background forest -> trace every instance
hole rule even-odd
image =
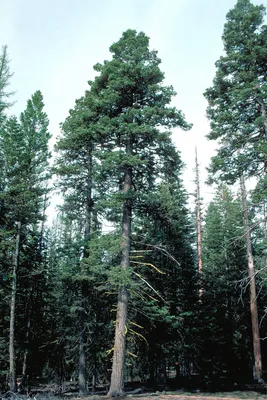
[[[30,386],[45,382],[54,382],[64,392],[67,382],[73,381],[82,395],[103,387],[112,396],[123,395],[125,382],[153,388],[201,387],[205,389],[238,387],[251,382],[263,383],[267,370],[266,349],[267,323],[266,314],[266,241],[267,235],[266,196],[267,148],[267,27],[264,23],[265,8],[248,0],[238,0],[235,7],[227,13],[223,35],[224,53],[216,63],[216,73],[211,87],[203,94],[208,101],[207,116],[211,124],[208,139],[217,143],[217,154],[210,160],[209,183],[215,187],[216,194],[206,209],[202,208],[198,161],[196,152],[196,175],[195,212],[188,207],[188,193],[182,179],[184,164],[172,138],[173,128],[190,131],[191,125],[182,112],[173,106],[174,87],[165,85],[157,51],[149,48],[149,38],[142,32],[127,30],[110,48],[110,59],[95,65],[96,77],[86,85],[84,95],[76,101],[63,123],[53,151],[48,147],[51,136],[42,93],[38,89],[28,101],[25,110],[18,116],[9,115],[15,95],[8,90],[13,75],[6,45],[2,48],[0,59],[0,326],[0,383],[2,391],[29,390]],[[47,221],[50,199],[56,193],[63,198],[50,226]],[[235,183],[239,185],[238,192],[231,189]],[[246,182],[253,188],[247,193]]]

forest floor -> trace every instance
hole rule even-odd
[[[175,394],[177,393],[169,394],[160,394],[153,396],[140,396],[138,400],[197,400],[225,400],[250,399],[265,400],[267,399],[267,395],[263,395],[259,393],[250,391],[243,392],[239,391],[237,392],[229,392],[207,393],[183,393]]]
[[[135,398],[139,400],[236,400],[240,399],[255,400],[267,400],[267,396],[253,391],[236,391],[234,392],[229,392],[207,393],[202,393],[176,392],[164,394],[160,393],[133,395],[130,394],[120,398],[125,400],[131,398],[134,400]],[[95,396],[81,397],[76,397],[71,400],[106,400],[109,398],[106,396],[101,396],[93,395]]]
[[[267,400],[267,394],[264,394],[253,391],[239,391],[229,392],[201,393],[203,392],[196,393],[177,391],[176,392],[162,393],[162,392],[138,394],[128,394],[118,399],[123,400],[245,400]],[[39,393],[29,396],[7,392],[6,394],[0,395],[0,400],[107,400],[112,399],[106,395],[99,395],[93,394],[88,396],[66,395],[58,395]]]

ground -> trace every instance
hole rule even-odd
[[[252,391],[219,392],[217,393],[195,393],[183,392],[180,391],[176,392],[168,393],[164,394],[159,392],[153,393],[142,394],[138,395],[129,394],[123,397],[118,398],[118,400],[239,400],[237,399],[245,400],[267,400],[267,393],[266,395]],[[52,394],[42,394],[38,393],[31,397],[26,395],[14,394],[8,391],[7,393],[0,395],[0,400],[6,400],[10,399],[15,400],[111,400],[111,398],[104,396],[93,395],[80,397],[76,395],[56,396]]]
[[[239,399],[256,400],[267,400],[267,396],[256,392],[250,391],[246,391],[242,392],[238,391],[236,392],[231,392],[209,393],[183,393],[181,392],[169,394],[163,394],[159,393],[139,395],[127,395],[121,399],[128,400],[132,399],[141,400],[235,400]],[[82,399],[85,400],[106,400],[109,398],[106,396],[89,396]],[[76,398],[72,400],[81,400],[81,398],[76,397]]]

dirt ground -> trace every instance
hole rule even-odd
[[[118,400],[246,400],[267,400],[267,395],[252,391],[219,392],[217,393],[196,393],[182,392],[177,392],[167,393],[165,394],[160,392],[143,394],[127,394],[123,397],[118,398]],[[107,396],[93,395],[85,396],[81,397],[76,395],[65,395],[57,396],[38,393],[33,396],[22,395],[18,395],[14,394],[10,396],[10,391],[8,397],[7,394],[2,395],[0,394],[0,400],[111,400],[113,399]]]
[[[190,394],[192,393],[163,394],[159,393],[139,395],[133,395],[129,394],[124,397],[120,398],[126,400],[161,400],[236,400],[240,399],[255,400],[267,400],[267,396],[256,392],[250,391],[243,392],[238,392],[216,393],[198,393]],[[87,397],[77,397],[72,400],[105,400],[110,399],[106,396],[91,396]]]
[[[263,395],[255,392],[243,392],[245,393],[240,392],[239,394],[235,392],[232,396],[228,393],[223,394],[223,393],[218,396],[215,394],[190,394],[168,395],[169,394],[164,395],[152,396],[153,400],[223,400],[251,399],[263,400],[267,400],[267,395]],[[139,400],[151,400],[151,397],[142,396]]]
[[[267,395],[263,395],[255,392],[243,392],[235,393],[231,394],[229,393],[211,394],[205,394],[201,393],[197,394],[169,394],[161,395],[163,394],[147,396],[146,395],[142,396],[138,396],[138,400],[223,400],[228,400],[247,399],[255,400],[253,399],[262,400],[267,400]],[[131,397],[137,397],[136,395]],[[128,398],[132,396],[125,397]]]

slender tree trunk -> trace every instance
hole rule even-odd
[[[80,322],[79,343],[79,373],[78,377],[79,389],[79,394],[82,395],[86,395],[88,392],[86,377],[86,359],[85,348],[86,342],[85,327],[83,323],[84,322],[80,315]]]
[[[44,236],[45,220],[45,215],[47,207],[48,201],[47,197],[48,197],[47,193],[45,193],[44,203],[43,205],[43,209],[41,225],[40,234],[39,247],[40,255],[43,249],[43,240]]]
[[[107,396],[121,396],[124,392],[124,373],[125,363],[126,343],[127,323],[128,301],[128,292],[126,286],[123,286],[119,288],[116,321],[115,338],[113,357],[111,380],[110,388]],[[122,231],[122,251],[121,268],[126,271],[130,265],[130,248],[131,226],[132,202],[130,196],[124,200],[123,210]],[[126,196],[130,191],[132,187],[132,167],[128,166],[125,169],[123,193],[124,192]],[[131,154],[131,145],[129,140],[126,151],[126,153]]]
[[[199,168],[199,167],[197,155],[197,150],[195,147],[195,154],[196,176],[196,201],[197,223],[197,241],[198,263],[198,267],[200,283],[199,295],[201,297],[203,293],[202,282],[203,269],[202,250],[202,241],[201,218],[202,220],[201,209],[200,189]]]
[[[257,83],[255,88],[257,92],[256,94],[258,95],[258,94],[260,95],[256,97],[258,103],[260,107],[261,116],[263,117],[264,133],[263,131],[265,143],[267,139],[267,115],[266,108],[264,102],[262,98],[262,94],[261,89],[259,83]],[[265,158],[264,163],[264,169],[265,175],[267,172],[267,161]]]
[[[79,393],[80,395],[84,395],[88,394],[87,380],[86,377],[86,310],[88,302],[88,284],[87,280],[82,282],[81,293],[82,298],[81,301],[81,308],[79,318],[79,371],[78,375]],[[88,249],[91,231],[91,219],[93,206],[92,195],[92,151],[90,148],[88,151],[88,172],[86,202],[86,213],[85,217],[84,238],[83,259],[87,259],[89,255]]]
[[[27,311],[27,323],[25,337],[25,344],[24,342],[25,347],[23,359],[22,370],[22,379],[20,384],[20,388],[23,389],[25,388],[27,379],[28,360],[29,348],[30,336],[31,326],[31,322],[32,306],[34,303],[33,292],[34,290],[32,286],[31,286],[30,290],[26,309]]]
[[[22,371],[22,379],[20,387],[25,387],[26,381],[27,364],[28,354],[29,352],[27,348],[24,352],[23,362]]]
[[[29,350],[29,338],[31,325],[30,312],[29,313],[26,331],[25,342],[26,348],[24,352],[23,362],[22,369],[22,375],[21,388],[24,388],[26,383],[27,373],[27,365]]]
[[[252,251],[251,239],[250,235],[247,202],[246,190],[245,185],[244,176],[242,175],[240,179],[241,187],[241,191],[243,212],[245,233],[247,254],[248,266],[248,272],[250,287],[250,307],[252,326],[253,351],[254,357],[254,380],[259,383],[263,382],[262,381],[262,362],[261,353],[260,338],[258,317],[257,300],[256,290],[254,261]]]
[[[16,382],[15,359],[14,337],[15,329],[15,310],[16,302],[17,280],[17,272],[19,260],[19,248],[20,244],[21,226],[21,222],[18,222],[17,226],[16,243],[15,249],[13,257],[13,277],[11,297],[10,316],[10,337],[9,348],[10,368],[9,379],[10,387],[10,391],[16,392],[17,388]]]
[[[261,98],[259,101],[260,104],[261,114],[263,118],[264,124],[264,137],[266,143],[267,137],[267,115],[265,105]],[[264,165],[264,169],[265,175],[267,172],[267,161],[265,158]]]

